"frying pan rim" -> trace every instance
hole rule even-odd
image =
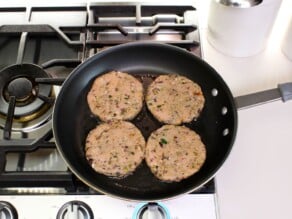
[[[187,51],[179,47],[159,42],[147,42],[140,41],[138,42],[134,42],[126,43],[109,48],[98,53],[90,57],[76,67],[65,80],[56,99],[53,110],[52,123],[53,134],[55,138],[56,146],[61,156],[72,173],[88,186],[98,192],[102,193],[111,197],[129,201],[156,201],[167,200],[175,198],[194,191],[198,189],[214,178],[215,175],[225,162],[229,155],[231,151],[236,138],[237,131],[238,125],[238,114],[234,99],[229,87],[223,79],[215,69],[206,62],[198,57]],[[59,105],[60,98],[70,83],[75,78],[74,76],[80,72],[82,68],[86,68],[87,64],[96,59],[99,59],[115,51],[124,48],[138,47],[136,46],[151,46],[162,47],[173,50],[179,54],[187,56],[193,59],[197,60],[207,68],[215,73],[214,76],[216,76],[219,81],[222,82],[228,98],[230,100],[231,108],[232,109],[227,112],[232,113],[234,121],[233,124],[233,132],[232,136],[230,140],[229,146],[225,154],[221,160],[215,168],[210,173],[205,180],[201,180],[200,185],[194,186],[187,190],[176,195],[164,196],[158,199],[152,199],[130,198],[126,195],[117,195],[104,190],[97,186],[92,183],[84,177],[77,171],[72,163],[68,161],[60,143],[59,138],[56,129],[56,116],[56,112]]]

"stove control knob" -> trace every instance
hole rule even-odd
[[[161,203],[143,203],[137,206],[133,215],[132,219],[170,219],[170,215],[168,209]]]
[[[57,214],[57,219],[92,219],[94,218],[93,213],[91,209],[86,203],[79,201],[71,201],[66,203],[60,208],[60,209]]]
[[[18,217],[17,211],[16,210],[14,206],[8,202],[2,201],[0,201],[0,219],[17,219]]]

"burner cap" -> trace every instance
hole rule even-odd
[[[8,84],[6,92],[9,97],[14,96],[16,97],[16,101],[21,102],[26,101],[32,94],[32,90],[33,86],[31,81],[27,78],[23,77],[18,78],[13,80]]]
[[[44,84],[39,84],[35,82],[35,78],[49,78],[50,76],[40,67],[36,65],[26,63],[28,64],[18,64],[9,66],[4,69],[0,72],[0,113],[5,116],[7,115],[10,97],[15,95],[16,99],[16,106],[14,112],[14,119],[21,121],[28,121],[33,119],[37,117],[43,113],[49,108],[48,104],[41,100],[38,96],[50,97],[52,92],[52,86]]]

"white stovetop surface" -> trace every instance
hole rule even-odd
[[[292,192],[292,176],[291,172],[292,166],[292,101],[284,103],[279,101],[256,107],[239,111],[238,116],[239,121],[238,126],[238,134],[232,152],[216,176],[219,206],[220,219],[258,219],[260,218],[271,219],[279,218],[284,219],[292,218],[291,202]],[[276,87],[278,83],[288,82],[292,82],[292,61],[290,61],[281,53],[281,43],[285,29],[288,24],[288,16],[291,12],[292,4],[292,0],[283,0],[266,48],[263,52],[255,56],[246,58],[235,58],[226,56],[215,50],[208,42],[206,38],[207,32],[207,18],[209,5],[209,1],[198,1],[201,35],[205,60],[216,69],[228,84],[234,96],[242,95]],[[260,16],[256,18],[260,20]]]

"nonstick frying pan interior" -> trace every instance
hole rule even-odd
[[[115,197],[133,200],[160,200],[172,197],[195,190],[212,178],[228,156],[235,138],[237,127],[237,113],[232,96],[229,89],[217,72],[206,63],[185,50],[176,47],[158,43],[139,43],[123,44],[106,50],[88,59],[74,70],[64,84],[56,100],[53,117],[53,129],[58,149],[71,170],[84,182],[92,188]],[[198,120],[185,125],[198,133],[206,146],[207,152],[207,159],[200,171],[187,179],[173,183],[162,182],[153,176],[145,162],[131,175],[122,179],[111,178],[95,172],[87,162],[84,151],[85,139],[89,131],[101,122],[89,110],[86,99],[87,94],[95,78],[100,75],[113,70],[122,71],[132,74],[142,81],[145,88],[157,75],[175,73],[185,76],[199,84],[202,89],[205,99],[205,105]],[[144,105],[143,111],[132,121],[139,128],[146,139],[152,131],[164,125],[153,118]]]

